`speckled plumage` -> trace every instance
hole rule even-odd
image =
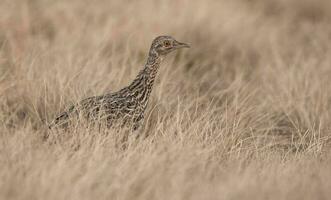
[[[70,120],[81,115],[86,119],[90,121],[106,121],[107,126],[110,127],[120,122],[121,126],[125,125],[130,127],[134,130],[138,129],[142,123],[144,118],[144,113],[146,109],[148,102],[158,70],[163,58],[169,53],[177,49],[190,46],[179,42],[170,36],[159,36],[153,40],[148,56],[147,61],[144,67],[130,85],[116,92],[87,98],[74,105],[70,106],[69,109],[57,116],[49,127],[63,126],[67,125]]]

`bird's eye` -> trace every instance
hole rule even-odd
[[[164,44],[165,47],[169,47],[170,46],[170,42],[169,41],[165,41]]]

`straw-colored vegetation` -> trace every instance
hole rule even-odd
[[[42,0],[0,0],[0,199],[119,199],[162,199],[166,200],[205,199],[331,199],[331,162],[329,142],[331,131],[331,2],[324,0],[208,0],[200,1],[182,0],[157,1],[147,0],[138,1]],[[48,122],[71,103],[86,97],[116,90],[128,84],[144,64],[149,46],[154,36],[170,34],[180,41],[191,44],[191,49],[174,53],[167,57],[160,70],[151,98],[144,125],[139,134],[144,137],[123,139],[124,131],[87,128],[78,124],[66,131],[46,129],[44,120]]]

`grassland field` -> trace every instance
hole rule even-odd
[[[195,0],[142,1],[90,0],[0,0],[0,199],[7,200],[89,200],[93,199],[136,200],[232,200],[331,199],[331,35],[331,1],[323,0]],[[171,35],[180,41],[190,43],[191,49],[170,54],[161,66],[151,97],[144,124],[139,133],[142,137],[137,138],[129,136],[123,145],[123,130],[85,128],[78,124],[66,130],[48,130],[45,125],[70,104],[86,97],[117,90],[127,85],[144,65],[151,41],[158,35]]]

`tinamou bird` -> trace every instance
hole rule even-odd
[[[84,99],[77,103],[71,106],[65,111],[58,115],[49,125],[50,128],[67,126],[72,119],[77,118],[81,116],[88,121],[97,122],[106,122],[107,127],[111,127],[117,124],[117,125],[129,127],[133,130],[138,129],[142,124],[144,119],[144,115],[158,70],[162,61],[166,55],[175,50],[183,48],[189,48],[189,45],[184,43],[179,42],[170,36],[159,36],[154,39],[150,48],[147,60],[145,66],[138,74],[131,84],[116,92],[104,94],[99,96],[94,96]]]

